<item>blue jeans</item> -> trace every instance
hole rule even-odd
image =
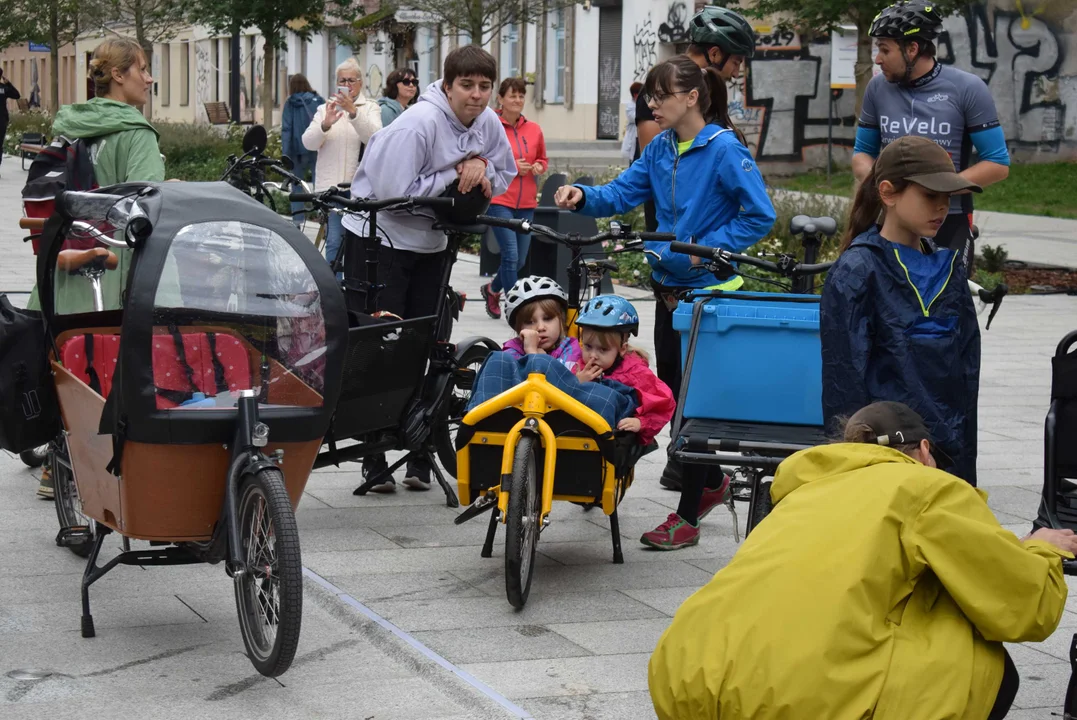
[[[498,272],[489,284],[492,292],[499,292],[503,289],[511,289],[518,279],[518,271],[526,260],[531,240],[531,233],[517,233],[510,229],[495,226],[492,229],[500,249],[501,260]],[[507,219],[520,219],[531,221],[534,216],[534,209],[514,209],[499,205],[491,205],[486,213],[491,216]]]
[[[317,153],[303,153],[292,159],[294,163],[293,173],[301,179],[307,180],[309,170],[310,176],[313,179],[315,171],[317,158]],[[294,223],[300,228],[305,221],[305,209],[306,203],[292,202],[291,207]],[[294,191],[302,191],[299,187]]]
[[[328,262],[332,263],[335,259],[343,239],[344,231],[342,224],[342,215],[331,211],[328,215],[325,242],[325,256]]]

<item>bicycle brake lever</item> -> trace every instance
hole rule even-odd
[[[1008,286],[1003,283],[998,285],[995,289],[988,294],[991,299],[992,307],[986,323],[985,330],[989,330],[992,321],[1000,308],[1002,300],[1008,293]],[[982,298],[985,291],[981,291],[981,298]]]

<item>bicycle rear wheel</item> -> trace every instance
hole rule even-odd
[[[460,423],[471,397],[474,379],[491,350],[484,345],[475,345],[468,349],[458,361],[457,369],[469,371],[465,373],[458,372],[447,389],[449,396],[444,404],[445,410],[434,429],[434,440],[438,456],[442,466],[452,477],[456,478],[457,468],[455,440]]]
[[[81,504],[65,440],[62,433],[52,445],[49,455],[49,466],[54,485],[54,501],[58,522],[62,531],[77,527],[89,527],[89,532],[84,542],[67,542],[66,546],[77,556],[87,558],[92,550],[96,536],[96,524],[94,520],[84,515],[81,510]]]
[[[269,677],[280,676],[290,667],[298,646],[302,614],[302,568],[297,525],[281,471],[274,468],[264,468],[244,477],[240,485],[237,518],[245,563],[243,574],[235,579],[235,596],[242,635],[250,660],[258,672]]]

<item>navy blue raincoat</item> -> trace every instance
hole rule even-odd
[[[829,272],[822,294],[820,324],[823,373],[822,401],[824,418],[831,429],[837,417],[847,417],[872,402],[886,400],[904,403],[921,415],[934,441],[954,459],[954,467],[942,468],[976,485],[977,406],[981,350],[979,327],[965,272],[955,253],[948,253],[950,262],[939,263],[933,297],[922,298],[895,249],[874,228],[858,236]],[[926,250],[934,252],[934,245],[925,242]]]

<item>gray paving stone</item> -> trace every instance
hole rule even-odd
[[[365,603],[382,600],[423,600],[462,597],[481,597],[488,594],[452,572],[415,572],[414,573],[376,574],[354,574],[332,575],[326,577],[329,581],[361,602]],[[503,569],[500,573],[503,581]]]
[[[504,547],[495,544],[493,558],[484,559],[479,556],[480,546],[335,552],[312,551],[303,553],[304,563],[321,576],[362,573],[389,573],[435,571],[465,569],[497,563],[503,564],[503,559],[499,559]],[[556,563],[546,556],[536,557],[537,567]]]
[[[1031,666],[1027,668],[1018,668],[1020,675],[1020,686],[1013,705],[1019,709],[1031,709],[1040,708],[1044,718],[1049,717],[1048,711],[1061,711],[1065,698],[1065,689],[1070,678],[1071,670],[1069,663],[1057,663]]]
[[[543,598],[541,602],[529,603],[520,611],[514,611],[505,597],[457,598],[438,600],[372,602],[369,607],[407,632],[471,628],[477,625],[496,626],[542,625],[561,622],[611,620],[630,621],[638,619],[659,617],[660,613],[653,608],[628,596],[626,592],[607,591],[603,592],[567,594]],[[541,574],[537,573],[534,582],[541,582]]]
[[[647,665],[650,653],[598,656],[463,665],[464,669],[486,682],[495,682],[510,699],[520,699],[556,696],[586,696],[605,693],[647,691]]]
[[[128,598],[122,605],[116,602],[95,604],[91,606],[96,627],[100,630],[104,628],[195,623],[205,622],[173,595],[160,595],[155,597]],[[81,606],[77,593],[72,601],[59,601],[44,603],[9,605],[0,607],[0,634],[13,633],[34,633],[57,627],[63,627],[76,630],[80,627]]]
[[[454,525],[449,517],[446,522],[435,525],[394,525],[376,526],[372,528],[398,546],[409,548],[467,546],[481,547],[486,535],[489,515],[485,515],[462,525]],[[608,531],[580,517],[567,520],[556,519],[542,533],[540,543],[545,544],[599,539],[608,536]],[[504,526],[500,524],[495,542],[504,544]],[[560,504],[555,510],[561,510],[564,504]],[[576,506],[567,506],[576,511]]]
[[[579,566],[551,566],[543,569],[541,577],[537,577],[532,586],[531,597],[536,598],[572,592],[589,592],[609,590],[641,589],[674,586],[702,585],[709,581],[713,574],[680,560],[671,557],[663,562],[629,563],[618,565],[607,563]],[[476,587],[491,596],[502,597],[505,591],[504,571],[500,568],[483,571],[457,571],[453,573],[474,583]]]
[[[532,712],[536,720],[652,720],[656,717],[648,691],[620,693],[601,693],[528,699],[522,703]]]
[[[600,655],[612,655],[653,652],[663,632],[669,627],[670,618],[664,617],[645,620],[637,620],[629,623],[618,621],[580,622],[548,625],[549,629],[591,652]]]
[[[415,632],[414,637],[450,661],[456,663],[479,663],[586,656],[591,655],[591,651],[543,625],[521,625],[508,627],[472,627],[465,629]],[[631,626],[636,627],[637,620]]]
[[[668,616],[672,617],[683,602],[699,588],[695,587],[668,587],[666,588],[627,590],[622,591],[627,595]]]

